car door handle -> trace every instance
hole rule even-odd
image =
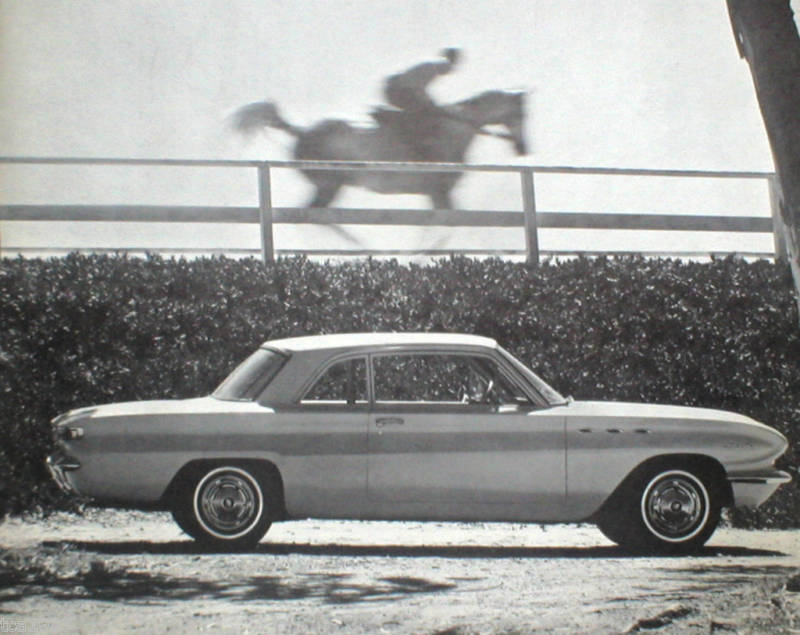
[[[387,418],[378,418],[376,421],[376,427],[382,427],[390,425],[403,425],[405,421],[401,418],[393,417]]]

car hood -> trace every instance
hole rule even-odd
[[[729,411],[684,406],[619,402],[573,401],[563,406],[568,419],[579,422],[602,419],[608,419],[607,423],[660,425],[688,425],[694,428],[701,425],[715,426],[719,428],[734,426],[772,442],[787,444],[786,438],[778,431],[745,415]]]
[[[94,418],[100,418],[145,415],[173,415],[190,414],[264,412],[264,407],[255,402],[249,401],[230,401],[222,400],[209,396],[180,400],[159,400],[124,402],[95,406],[77,411],[73,414],[85,413]]]
[[[725,448],[739,447],[748,438],[748,445],[756,441],[769,450],[768,457],[777,458],[789,447],[786,437],[778,431],[747,416],[733,412],[713,409],[668,405],[610,402],[568,402],[562,406],[568,428],[575,429],[601,427],[620,430],[634,429],[662,430],[673,436],[664,438],[701,439],[705,443],[715,438],[729,444]]]
[[[643,420],[689,420],[697,422],[732,423],[751,424],[766,427],[747,416],[729,411],[673,405],[648,404],[621,402],[580,401],[574,401],[565,406],[568,416],[587,417],[602,417]]]

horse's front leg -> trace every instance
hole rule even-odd
[[[332,202],[341,187],[341,182],[327,182],[316,183],[316,190],[313,197],[306,206],[309,208],[325,208]]]
[[[338,178],[329,178],[334,175],[331,173],[323,173],[324,177],[314,179],[313,182],[316,188],[315,194],[305,207],[311,209],[320,208],[327,208],[344,184],[342,180]],[[352,244],[359,244],[358,238],[346,229],[338,225],[332,224],[326,226],[335,234]]]
[[[439,187],[428,194],[432,203],[433,209],[453,209],[453,205],[450,187]]]

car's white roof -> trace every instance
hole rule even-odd
[[[491,338],[473,335],[452,333],[413,332],[407,333],[384,332],[372,332],[368,333],[348,333],[295,337],[268,341],[263,345],[290,351],[307,351],[312,350],[391,346],[436,346],[440,345],[449,346],[477,346],[494,348],[498,345],[495,340]]]

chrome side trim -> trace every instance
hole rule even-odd
[[[761,476],[754,475],[752,476],[737,476],[729,477],[728,479],[731,484],[738,483],[763,484],[784,484],[790,482],[792,479],[791,475],[782,471],[778,471],[772,474]]]

